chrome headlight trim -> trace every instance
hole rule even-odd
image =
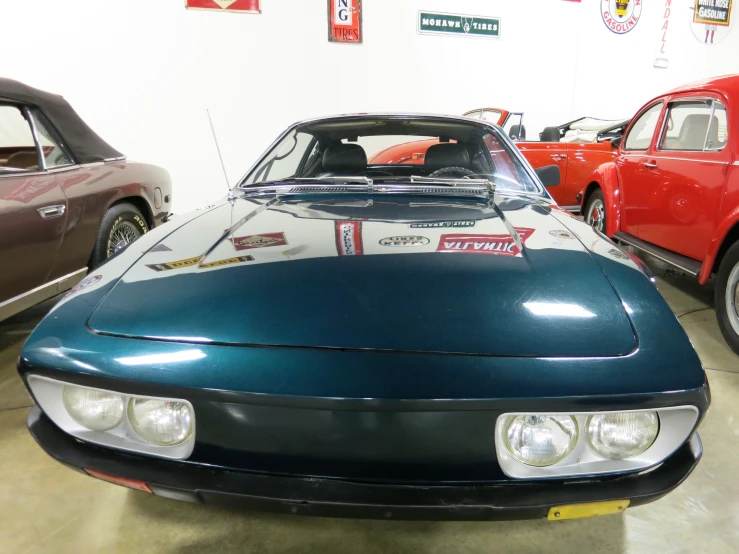
[[[623,473],[642,471],[660,464],[688,440],[699,418],[699,410],[694,406],[680,406],[664,408],[633,410],[613,410],[592,412],[512,412],[499,415],[495,425],[495,446],[498,462],[503,472],[509,477],[517,479],[539,479]],[[529,466],[516,459],[508,450],[505,440],[505,429],[508,418],[521,415],[568,415],[574,417],[581,431],[575,448],[565,459],[553,465],[542,467]],[[614,460],[601,457],[588,445],[588,429],[586,422],[590,416],[614,413],[637,413],[639,412],[656,412],[659,418],[660,428],[657,436],[652,445],[639,455],[624,460]]]
[[[83,441],[133,453],[150,455],[162,458],[180,460],[186,459],[191,455],[195,445],[196,425],[195,411],[191,403],[184,399],[125,394],[119,391],[86,386],[31,374],[27,376],[28,385],[41,409],[63,431]],[[126,414],[119,426],[107,431],[95,431],[85,428],[73,419],[64,406],[63,393],[65,386],[69,386],[102,391],[123,396],[125,407],[131,398],[139,398],[174,401],[186,404],[190,410],[192,421],[192,432],[185,441],[175,446],[158,446],[146,441],[136,433]]]

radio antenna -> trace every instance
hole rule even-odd
[[[230,186],[228,177],[217,138],[212,120],[209,110],[210,109],[206,109],[211,129],[217,150],[221,165],[224,175],[229,193],[232,191]]]

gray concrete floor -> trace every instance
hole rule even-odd
[[[712,304],[713,287],[699,287],[692,279],[647,259],[658,277],[660,289],[685,328],[706,367],[713,394],[713,405],[700,430],[705,452],[702,463],[680,488],[656,503],[627,510],[625,514],[576,521],[474,522],[455,523],[378,521],[307,518],[228,510],[168,500],[132,491],[84,477],[56,463],[39,449],[24,427],[31,402],[15,371],[16,360],[27,334],[53,303],[48,302],[0,324],[0,552],[24,553],[144,552],[365,553],[440,553],[475,552],[538,553],[659,553],[739,552],[739,372],[739,358],[726,347],[718,329]]]

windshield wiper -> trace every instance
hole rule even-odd
[[[465,196],[488,198],[495,189],[495,184],[486,179],[441,179],[416,176],[399,178],[382,179],[378,185],[371,179],[363,176],[349,177],[292,178],[240,188],[246,195],[262,195],[266,194],[287,195],[292,195],[322,193],[359,193],[425,195],[442,195]]]
[[[242,190],[247,190],[276,185],[283,185],[293,183],[299,184],[302,183],[320,183],[343,184],[360,184],[373,185],[373,180],[364,176],[329,176],[323,177],[300,178],[292,177],[274,181],[268,181],[255,185],[241,186]]]

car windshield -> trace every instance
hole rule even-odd
[[[345,180],[355,182],[424,184],[454,180],[485,180],[494,184],[496,189],[546,195],[541,185],[513,152],[514,148],[497,129],[461,120],[427,117],[392,117],[353,116],[341,118],[330,118],[299,125],[291,129],[263,158],[241,183],[241,187],[292,182],[336,183]]]

